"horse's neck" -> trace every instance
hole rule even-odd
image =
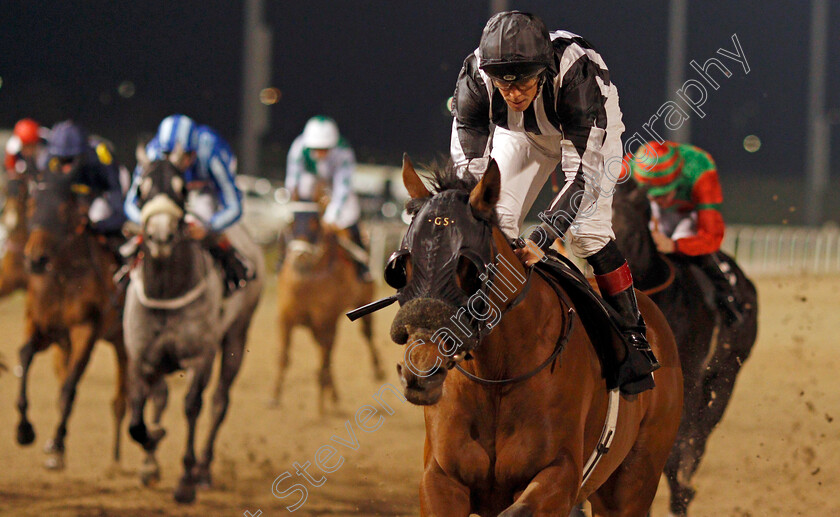
[[[493,229],[496,252],[494,277],[488,298],[491,306],[501,318],[491,332],[487,335],[474,353],[476,368],[491,378],[521,374],[525,370],[537,366],[545,357],[544,348],[551,349],[562,325],[563,315],[558,297],[547,281],[535,273],[528,274],[500,231]],[[555,326],[559,329],[553,335],[551,343],[541,344],[545,337],[553,331]]]
[[[663,258],[656,248],[649,229],[646,227],[637,234],[638,245],[629,250],[622,250],[625,254],[633,276],[637,289],[648,289],[653,287],[662,282],[667,275],[668,271],[668,267]]]
[[[479,376],[492,379],[510,378],[527,373],[536,368],[549,357],[565,328],[566,307],[561,302],[553,288],[541,277],[535,273],[530,276],[528,291],[522,302],[504,314],[499,322],[483,340],[477,349],[472,353],[475,358],[474,367]],[[500,313],[505,310],[498,306]]]
[[[205,272],[200,263],[204,258],[198,245],[194,241],[184,240],[175,245],[170,256],[164,259],[154,259],[146,252],[142,267],[143,275],[143,282],[146,296],[155,299],[173,299],[185,294],[198,283]]]

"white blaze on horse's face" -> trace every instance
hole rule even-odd
[[[149,217],[145,226],[145,238],[147,241],[151,256],[156,259],[169,257],[172,252],[172,248],[178,227],[178,219],[167,213],[158,213]]]
[[[180,220],[184,215],[183,211],[174,201],[164,194],[159,194],[144,205],[141,211],[141,220],[143,224],[143,235],[153,259],[165,258],[171,255]]]

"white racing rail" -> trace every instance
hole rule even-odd
[[[749,276],[773,275],[798,275],[802,274],[821,275],[840,274],[840,227],[830,226],[819,228],[809,227],[777,226],[729,225],[722,247],[724,251],[733,256]],[[398,222],[367,224],[367,231],[370,237],[370,270],[377,278],[381,278],[387,257],[398,247],[406,226]]]

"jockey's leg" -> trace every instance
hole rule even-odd
[[[209,231],[206,238],[202,241],[202,245],[208,250],[216,262],[221,267],[224,274],[225,296],[228,296],[245,285],[247,281],[255,277],[255,269],[248,259],[241,254],[234,246],[231,240],[226,234],[237,225],[233,225],[221,233]],[[217,201],[214,194],[206,190],[196,190],[189,192],[187,203],[188,211],[203,221],[210,221],[216,209]]]
[[[717,305],[721,308],[728,324],[732,325],[742,323],[744,319],[743,311],[735,295],[736,291],[727,274],[723,271],[722,266],[724,264],[728,265],[717,256],[717,253],[710,254],[691,257],[691,262],[698,266],[710,280],[714,287]]]
[[[629,394],[638,393],[654,387],[654,381],[650,374],[660,366],[650,347],[646,337],[646,326],[637,305],[632,276],[624,256],[615,242],[612,227],[612,197],[617,177],[611,163],[601,170],[599,177],[586,177],[585,190],[575,219],[569,230],[569,246],[576,255],[585,259],[592,267],[603,298],[617,313],[616,323],[625,339],[627,355],[619,365],[618,382],[622,391]],[[620,156],[621,142],[615,135],[610,135],[602,148],[605,157]]]
[[[213,258],[222,268],[224,274],[225,292],[225,296],[228,296],[246,284],[248,280],[255,278],[256,273],[255,269],[248,259],[241,254],[233,245],[230,239],[223,233],[208,233],[208,237],[204,239],[203,244],[208,250]]]
[[[626,358],[619,366],[618,383],[624,393],[632,394],[641,392],[654,387],[653,379],[650,374],[661,366],[654,355],[646,338],[646,325],[638,308],[630,270],[623,255],[614,241],[610,240],[608,244],[598,252],[586,258],[593,269],[597,283],[603,297],[618,314],[616,322],[628,345]]]
[[[501,188],[499,200],[496,206],[500,227],[507,236],[512,239],[520,236],[522,223],[548,179],[560,160],[560,156],[547,156],[521,133],[512,132],[498,127],[494,130],[492,156],[498,164],[501,177]],[[554,142],[547,138],[544,148],[552,144],[558,147],[563,138],[557,137]],[[531,234],[531,229],[526,229],[521,236],[526,237]]]
[[[351,241],[362,249],[366,249],[366,247],[362,240],[361,232],[357,222],[346,228],[347,234]],[[373,280],[367,263],[359,260],[354,260],[359,280],[363,282],[372,282]]]

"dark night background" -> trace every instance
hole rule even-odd
[[[133,166],[132,150],[138,134],[154,131],[160,119],[173,112],[182,112],[216,128],[236,146],[239,127],[243,22],[242,3],[189,0],[20,2],[0,1],[4,13],[0,33],[0,127],[10,128],[20,117],[31,116],[48,125],[71,116],[116,143],[125,162]],[[266,19],[273,32],[272,85],[282,90],[282,100],[271,107],[271,126],[264,139],[264,175],[280,175],[287,147],[310,115],[321,113],[332,115],[363,161],[395,165],[404,151],[424,161],[448,151],[450,120],[444,109],[464,57],[475,48],[488,15],[488,1],[458,2],[435,0],[412,2],[310,0],[303,2],[266,1]],[[710,151],[718,162],[731,216],[746,222],[781,222],[787,212],[792,223],[798,220],[804,181],[808,74],[809,2],[710,0],[690,3],[688,59],[704,63],[719,48],[734,49],[730,36],[736,32],[752,71],[747,76],[736,62],[722,59],[734,74],[716,91],[710,89],[704,119],[691,115],[693,143]],[[551,30],[563,28],[584,36],[601,52],[618,87],[628,138],[667,100],[677,98],[665,88],[668,3],[664,0],[639,2],[589,1],[511,1],[509,7],[537,13]],[[840,8],[835,4],[831,10],[827,109],[840,112]],[[840,160],[840,132],[834,126],[831,188],[836,187]],[[755,154],[744,151],[743,138],[751,133],[760,137],[763,146]],[[134,84],[134,95],[125,99],[117,90],[125,80]],[[831,195],[827,207],[829,218],[840,220]],[[687,79],[698,74],[687,68]]]

